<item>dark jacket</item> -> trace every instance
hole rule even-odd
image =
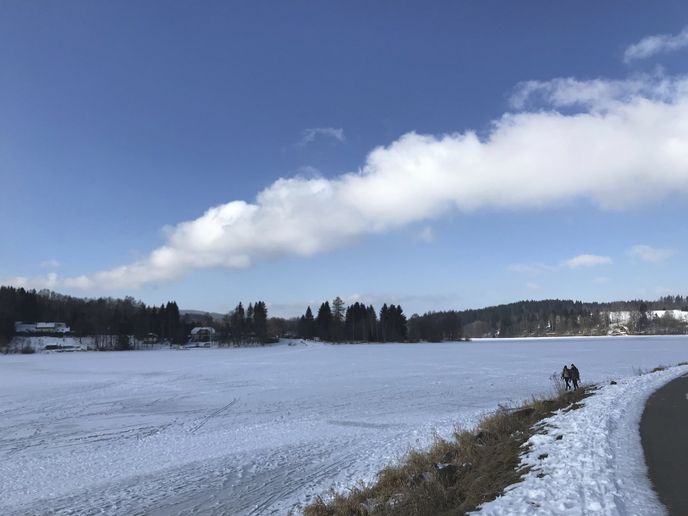
[[[572,380],[579,381],[580,379],[580,374],[578,368],[574,365],[572,365],[570,369],[571,375]]]

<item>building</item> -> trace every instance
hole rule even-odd
[[[189,338],[189,342],[209,342],[213,341],[215,336],[215,332],[214,328],[210,327],[194,327],[191,331]]]
[[[156,344],[160,342],[159,336],[156,334],[151,332],[151,333],[146,334],[143,338],[143,343],[146,344]]]
[[[48,322],[26,323],[19,321],[15,323],[15,333],[20,334],[66,334],[71,332],[70,328],[64,322]]]

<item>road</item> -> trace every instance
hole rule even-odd
[[[685,475],[688,468],[688,374],[668,383],[653,394],[647,402],[641,421],[640,432],[650,479],[661,501],[667,508],[670,515],[688,515],[688,492]]]

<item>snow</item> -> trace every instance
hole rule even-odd
[[[669,312],[673,318],[679,321],[688,322],[688,311],[684,311],[676,309],[671,310],[652,310],[647,312],[649,318],[662,318],[666,312]],[[628,324],[631,320],[631,311],[611,311],[609,314],[610,323],[613,325],[618,324]]]
[[[613,325],[616,324],[628,324],[631,319],[631,311],[610,311],[609,314],[610,323]]]
[[[58,513],[63,514],[284,514],[332,488],[343,490],[360,480],[369,482],[380,468],[402,457],[409,449],[430,445],[434,433],[449,436],[456,425],[469,427],[500,403],[515,402],[552,390],[549,376],[574,361],[586,383],[633,375],[634,369],[674,363],[688,359],[688,337],[618,337],[511,341],[505,340],[436,344],[334,345],[295,342],[266,348],[202,349],[0,356],[0,510],[3,515]]]
[[[530,447],[523,457],[522,464],[533,467],[522,482],[515,485],[502,496],[484,505],[474,514],[493,515],[569,515],[592,514],[617,515],[660,515],[666,512],[651,487],[644,460],[639,429],[640,421],[647,398],[656,390],[669,381],[688,372],[688,366],[679,366],[663,371],[619,380],[615,385],[605,385],[593,396],[586,399],[581,409],[558,413],[542,422],[543,433],[536,434],[527,443]]]
[[[37,353],[60,351],[79,351],[96,350],[100,346],[112,349],[116,344],[118,340],[118,335],[102,335],[98,337],[88,336],[83,337],[63,336],[49,336],[43,335],[19,336],[14,336],[8,347],[12,351],[17,352],[26,347],[31,348]],[[148,350],[152,349],[169,348],[169,343],[163,342],[154,344],[146,343],[132,336],[129,341],[131,346],[135,348]]]
[[[674,319],[681,321],[688,322],[688,311],[677,310],[676,309],[672,310],[656,310],[652,311],[652,317],[656,317],[661,318],[668,312]]]
[[[85,351],[94,348],[93,337],[66,337],[62,336],[58,337],[52,336],[15,336],[9,345],[10,349],[18,350],[27,347],[31,348],[37,352],[41,352],[52,347],[55,349],[62,348]]]

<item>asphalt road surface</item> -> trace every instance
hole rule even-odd
[[[661,501],[667,508],[670,515],[688,515],[688,375],[684,375],[661,388],[652,395],[647,402],[640,424],[641,439],[649,472],[650,479]]]

